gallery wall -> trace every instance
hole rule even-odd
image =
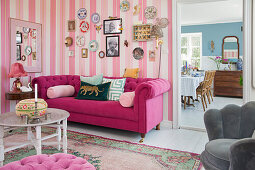
[[[102,73],[106,76],[122,76],[125,68],[140,68],[139,77],[157,77],[159,60],[159,50],[156,50],[156,62],[149,61],[149,50],[155,50],[155,41],[141,42],[136,42],[132,41],[132,28],[133,24],[154,23],[156,20],[147,20],[142,13],[147,6],[155,6],[158,11],[158,17],[168,18],[170,22],[169,26],[163,30],[164,35],[163,40],[162,53],[161,78],[167,79],[172,83],[172,4],[170,0],[129,0],[131,9],[127,12],[121,12],[119,7],[122,0],[1,0],[0,14],[1,22],[0,31],[1,71],[1,113],[13,110],[16,103],[5,100],[5,93],[10,90],[13,79],[9,80],[8,76],[10,65],[9,17],[43,24],[42,25],[42,65],[43,71],[40,73],[30,73],[29,75],[33,77],[44,75],[52,75],[71,74],[91,76]],[[100,25],[104,19],[108,19],[109,16],[114,16],[122,18],[123,22],[123,31],[120,35],[120,57],[106,57],[102,59],[98,57],[98,52],[102,50],[105,51],[106,39],[106,35],[104,35],[102,30],[98,33],[90,19],[91,14],[95,12],[99,13],[101,17]],[[87,17],[85,20],[89,22],[90,26],[90,31],[86,33],[82,33],[78,28],[81,21],[77,16],[77,11],[81,8],[87,8]],[[172,90],[164,96],[164,120],[172,120]],[[97,40],[99,44],[99,48],[97,52],[89,52],[88,58],[81,58],[81,48],[88,48],[88,45],[91,40]],[[137,47],[141,47],[144,51],[144,58],[138,61],[134,59],[132,55],[132,50]],[[75,45],[75,37],[79,35],[85,35],[85,47],[79,47]],[[67,32],[67,21],[76,19],[76,32]],[[64,41],[67,36],[74,38],[74,44],[70,47],[65,46]],[[141,8],[139,15],[133,15],[134,6],[139,4]],[[129,46],[124,47],[124,40],[128,40]],[[73,51],[74,55],[69,57],[69,51]],[[28,78],[22,78],[23,82],[29,81]]]

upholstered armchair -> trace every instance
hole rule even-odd
[[[255,139],[251,138],[254,132],[255,128],[255,102],[250,102],[240,107],[236,105],[228,105],[221,110],[213,109],[207,111],[204,116],[204,120],[209,140],[205,147],[205,151],[201,155],[201,160],[205,169],[210,170],[246,170],[255,169]]]

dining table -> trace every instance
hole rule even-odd
[[[200,83],[204,80],[204,76],[197,76],[195,77],[187,75],[182,75],[181,78],[181,96],[185,97],[184,98],[184,109],[186,109],[186,105],[193,105],[191,104],[190,103],[190,99],[192,96],[192,99],[196,99],[196,90]],[[188,96],[188,103],[186,103],[186,99]]]

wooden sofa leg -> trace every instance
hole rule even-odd
[[[160,130],[160,123],[156,126],[156,130]]]
[[[143,143],[145,137],[145,133],[141,133],[141,141],[140,139],[139,143]]]

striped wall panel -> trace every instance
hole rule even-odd
[[[164,34],[164,43],[162,47],[162,56],[161,77],[167,79],[172,83],[172,27],[171,23],[172,17],[172,5],[171,0],[129,0],[131,9],[127,12],[121,12],[119,7],[122,0],[1,0],[0,7],[0,16],[1,20],[0,25],[0,58],[1,66],[0,73],[1,77],[0,81],[1,85],[1,112],[3,113],[14,109],[16,102],[5,100],[5,93],[10,90],[13,80],[8,78],[8,74],[10,66],[9,27],[9,17],[40,23],[42,24],[42,50],[43,72],[28,74],[33,77],[44,75],[69,74],[83,75],[90,76],[102,73],[106,76],[122,76],[126,67],[140,68],[139,77],[157,77],[158,73],[159,55],[159,50],[156,51],[156,62],[149,61],[149,50],[155,49],[155,41],[141,42],[136,42],[132,41],[132,28],[133,24],[149,23],[153,23],[155,20],[147,20],[144,16],[143,12],[146,6],[155,6],[158,10],[158,17],[168,18],[170,22],[169,26],[163,30]],[[94,24],[90,20],[90,15],[95,12],[99,13],[101,17],[100,23],[103,24],[103,19],[107,19],[110,16],[114,16],[121,17],[123,21],[123,32],[120,36],[120,57],[112,57],[100,59],[97,53],[102,50],[105,51],[106,34],[105,36],[102,29],[99,33],[95,30]],[[67,36],[73,37],[75,45],[75,37],[79,35],[85,35],[85,48],[88,48],[88,44],[90,40],[97,40],[99,43],[99,50],[96,52],[89,52],[88,58],[81,58],[81,47],[74,45],[70,47],[65,47],[64,41]],[[82,7],[86,8],[88,14],[86,19],[90,24],[90,31],[84,34],[80,32],[78,28],[80,21],[77,17],[77,10]],[[172,121],[172,91],[164,95],[164,119]],[[144,48],[145,54],[142,60],[137,61],[132,56],[132,50],[137,47]],[[70,19],[76,19],[76,32],[67,32],[67,21]],[[139,15],[133,15],[133,10],[134,6],[139,4],[141,8]],[[129,46],[124,48],[124,40],[128,40]],[[74,52],[74,56],[67,56],[70,50]],[[24,83],[28,82],[28,78],[21,78]]]

